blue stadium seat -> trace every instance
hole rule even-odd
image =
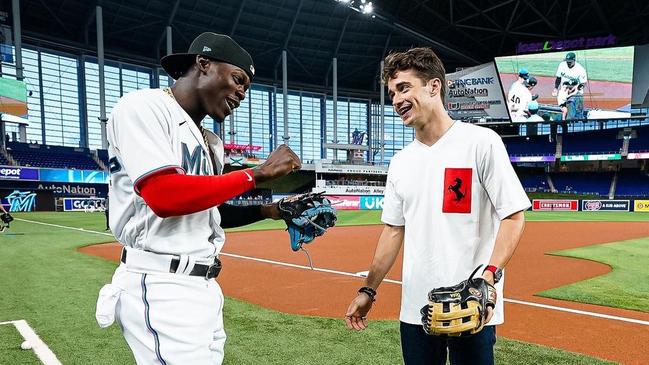
[[[616,153],[620,153],[621,151],[623,140],[617,138],[620,130],[618,129],[607,129],[595,131],[569,133],[563,134],[562,151],[562,155],[579,154]]]
[[[631,138],[629,141],[629,152],[645,152],[649,151],[649,126],[644,126],[640,127],[633,127],[637,134],[636,138]]]
[[[624,169],[618,172],[618,177],[615,195],[621,197],[649,197],[649,176],[640,172],[639,170],[631,169]]]
[[[15,142],[9,142],[7,146],[8,151],[20,166],[26,166],[90,170],[96,170],[101,169],[92,158],[88,149],[55,146],[33,145]]]
[[[550,143],[548,135],[542,135],[540,136],[531,136],[527,137],[523,136],[519,137],[513,137],[503,138],[503,141],[509,154],[515,156],[550,156],[555,155],[556,149],[556,145],[554,141]]]
[[[563,172],[559,173],[552,173],[551,176],[554,186],[560,193],[571,193],[590,194],[604,196],[608,196],[611,184],[614,174],[613,172]]]

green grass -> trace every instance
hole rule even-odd
[[[111,279],[116,263],[76,252],[77,247],[114,240],[109,236],[34,224],[16,220],[0,237],[0,321],[25,319],[64,364],[133,364],[132,356],[117,326],[102,330],[97,325],[94,318],[95,302],[100,287]],[[226,299],[224,318],[228,334],[225,365],[252,364],[397,364],[401,362],[397,321],[373,321],[369,330],[359,333],[347,331],[341,320],[298,316],[271,311],[232,299]],[[497,364],[605,364],[606,362],[580,355],[535,345],[499,338],[496,348]],[[15,217],[99,231],[104,228],[103,213],[22,213]],[[0,326],[0,364],[35,364],[32,353],[18,350],[22,340],[12,326]],[[354,221],[353,214],[340,214],[348,223],[378,220],[377,212],[363,212]]]
[[[632,82],[633,62],[633,47],[621,47],[595,50],[576,51],[577,61],[586,69],[589,80],[598,80],[624,82],[628,83]],[[524,55],[498,58],[496,60],[499,73],[518,73],[519,68],[523,67],[528,69],[531,75],[536,76],[545,76],[554,77],[559,63],[564,60],[567,51],[560,52]]]
[[[552,255],[571,257],[597,261],[611,266],[612,271],[608,274],[562,287],[550,289],[539,294],[546,297],[601,305],[649,312],[649,271],[647,267],[649,260],[649,237],[645,238],[590,246],[574,249],[553,252]]]
[[[341,226],[367,225],[378,224],[383,224],[380,220],[381,211],[377,210],[374,211],[370,210],[357,211],[339,210],[337,214],[338,219],[336,225]],[[284,221],[278,221],[267,220],[248,225],[226,230],[231,232],[242,231],[254,231],[261,230],[282,229],[286,228]]]
[[[20,344],[24,341],[24,339],[13,325],[0,325],[0,364],[10,364],[33,365],[42,365],[42,364],[33,351],[25,351],[20,348]]]
[[[649,222],[649,214],[645,213],[623,212],[548,212],[529,211],[525,212],[526,221],[564,221],[568,222],[573,221],[598,221],[621,222]]]

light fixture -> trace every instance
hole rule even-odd
[[[359,12],[363,14],[371,14],[373,11],[373,2],[366,0],[337,0],[335,1],[346,5],[353,10]]]
[[[363,14],[368,14],[372,13],[373,9],[373,5],[371,1],[370,2],[366,2],[366,0],[361,0],[361,4],[360,4],[359,8]]]

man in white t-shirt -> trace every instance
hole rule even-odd
[[[531,92],[537,84],[537,79],[529,75],[527,79],[523,80],[522,84],[515,83],[511,88],[508,94],[508,105],[510,116],[513,122],[522,122],[529,114],[527,107],[529,103],[533,100],[533,96]]]
[[[240,226],[267,218],[280,219],[276,204],[240,207],[224,204],[229,200],[255,187],[256,183],[283,176],[302,167],[299,159],[285,144],[275,150],[263,164],[254,169],[245,169],[223,174],[224,158],[223,142],[217,135],[203,128],[200,123],[207,115],[219,122],[232,113],[244,98],[254,75],[252,57],[229,36],[204,32],[193,41],[187,53],[168,55],[161,60],[162,67],[176,80],[172,88],[141,90],[124,95],[114,107],[107,125],[108,150],[111,181],[109,192],[111,206],[109,223],[113,234],[124,247],[120,262],[111,282],[101,289],[97,303],[96,318],[101,327],[107,327],[117,319],[137,364],[170,364],[217,365],[223,362],[225,338],[222,315],[224,300],[220,287],[215,280],[222,268],[218,256],[225,241],[224,228]]]
[[[448,355],[452,364],[493,364],[494,325],[503,323],[502,271],[514,252],[524,228],[524,211],[530,207],[530,203],[512,167],[500,136],[489,129],[452,120],[445,111],[445,70],[439,58],[428,48],[415,48],[401,53],[393,53],[386,58],[383,77],[387,82],[393,106],[405,125],[415,129],[415,139],[391,159],[386,185],[382,218],[385,225],[376,247],[374,258],[365,282],[347,310],[345,321],[350,329],[361,330],[367,327],[367,317],[379,285],[393,265],[403,243],[402,295],[400,317],[401,344],[405,364],[444,364]],[[489,309],[488,325],[475,336],[448,338],[425,335],[421,321],[420,309],[428,303],[427,294],[433,288],[454,285],[467,278],[478,265],[488,265],[481,276],[498,289],[498,297],[495,310]]]

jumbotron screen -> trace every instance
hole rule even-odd
[[[634,47],[624,47],[569,51],[500,57],[495,59],[510,117],[515,122],[550,121],[629,118],[632,92],[634,53]]]

